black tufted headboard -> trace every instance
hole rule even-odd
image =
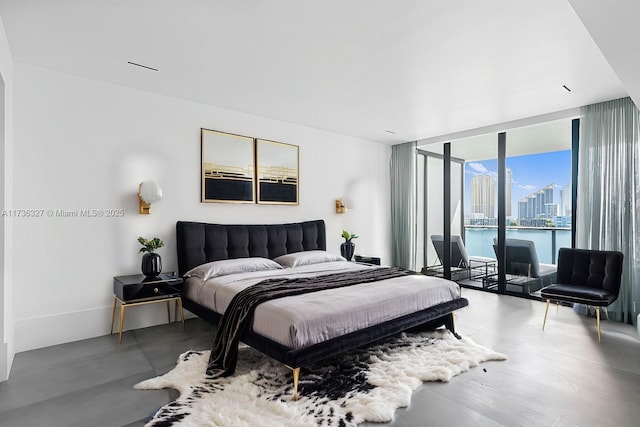
[[[257,225],[231,225],[178,221],[176,225],[178,267],[180,276],[192,268],[205,263],[224,259],[256,257],[274,258],[284,254],[309,250],[326,250],[326,241],[325,224],[323,220],[316,220],[297,223]]]

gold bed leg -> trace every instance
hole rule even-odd
[[[294,392],[293,395],[292,400],[297,401],[299,398],[298,391],[298,387],[300,368],[298,367],[293,369]]]
[[[287,365],[284,365],[288,368],[292,370],[293,376],[293,394],[292,399],[293,401],[297,401],[299,399],[298,390],[300,367],[293,368]]]
[[[601,343],[601,339],[600,320],[600,307],[596,307],[596,313],[597,327],[598,339],[599,343]]]
[[[546,306],[544,318],[542,329],[544,331],[546,323],[548,311],[550,303],[550,301],[548,298],[546,301]]]

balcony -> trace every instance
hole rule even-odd
[[[561,247],[571,247],[571,228],[545,227],[532,227],[510,226],[506,228],[506,237],[514,239],[530,240],[535,243],[538,259],[540,263],[549,264],[556,264],[557,251]],[[497,235],[497,226],[477,226],[465,225],[464,229],[465,241],[465,246],[469,256],[491,257],[495,258],[495,253],[493,247],[493,242]]]

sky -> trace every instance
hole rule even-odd
[[[517,202],[522,198],[552,183],[556,185],[556,191],[554,195],[554,203],[559,203],[559,188],[571,183],[571,150],[553,152],[513,157],[506,158],[506,166],[512,170],[512,217],[517,216]],[[493,176],[496,181],[496,198],[497,196],[497,159],[465,163],[465,212],[469,213],[471,209],[471,180],[474,176],[488,174]]]

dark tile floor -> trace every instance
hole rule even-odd
[[[141,392],[132,388],[135,383],[168,371],[174,366],[179,354],[190,349],[205,349],[210,347],[214,329],[211,325],[199,319],[191,319],[186,321],[187,329],[184,334],[179,323],[175,323],[125,332],[121,346],[117,346],[117,334],[105,336],[16,354],[9,380],[0,384],[0,426],[110,426],[143,425],[145,419],[159,407],[177,396],[174,390],[147,391]]]
[[[457,330],[481,344],[509,355],[509,361],[487,363],[455,378],[449,383],[427,383],[415,391],[409,408],[398,409],[391,426],[636,426],[640,418],[640,340],[633,327],[615,322],[603,322],[603,343],[598,345],[594,319],[579,315],[566,306],[550,310],[546,331],[540,330],[545,306],[540,302],[464,289],[463,293],[470,301],[470,306],[459,311],[457,317]],[[121,346],[117,346],[117,335],[105,336],[21,353],[16,356],[9,380],[0,384],[0,426],[24,427],[45,426],[140,426],[157,408],[177,397],[174,390],[140,391],[132,388],[135,383],[170,370],[181,352],[191,349],[209,349],[214,327],[198,319],[189,319],[186,334],[177,323],[125,332]]]

